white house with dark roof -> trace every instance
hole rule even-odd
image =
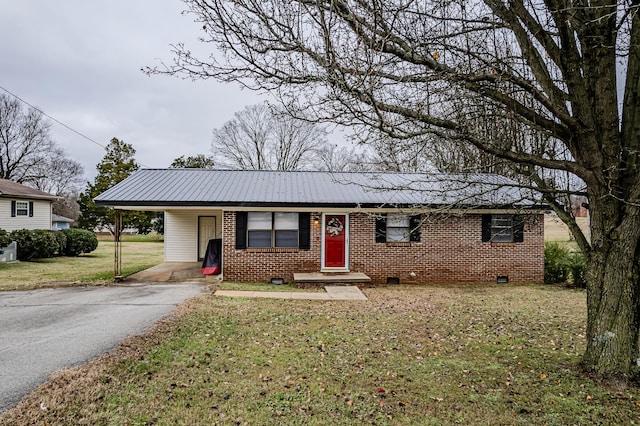
[[[142,169],[95,198],[96,204],[122,209],[163,211],[165,215],[165,262],[195,262],[204,257],[208,240],[220,239],[223,275],[226,280],[253,282],[282,278],[285,282],[293,281],[296,273],[344,274],[354,271],[370,277],[372,283],[484,283],[500,281],[539,283],[543,280],[544,256],[544,208],[526,199],[509,179],[494,175],[434,175],[403,173],[343,173],[292,171],[242,171],[187,169]]]
[[[5,179],[0,179],[0,228],[8,232],[21,229],[51,229],[52,225],[52,203],[60,197]]]

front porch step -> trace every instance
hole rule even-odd
[[[313,272],[311,273],[294,273],[294,284],[297,286],[308,286],[343,285],[368,284],[371,282],[371,278],[365,274],[359,272],[337,273],[327,273]]]

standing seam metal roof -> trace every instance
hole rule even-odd
[[[342,173],[303,171],[265,171],[189,169],[141,169],[94,199],[98,205],[118,206],[201,205],[262,205],[355,205],[379,206],[384,205],[431,205],[503,206],[507,205],[532,206],[532,202],[525,200],[521,193],[509,179],[497,175],[473,174],[463,175],[366,172],[362,173]]]

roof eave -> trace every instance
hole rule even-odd
[[[53,201],[61,199],[64,197],[50,195],[50,196],[39,195],[25,194],[0,193],[0,198],[20,198],[24,199],[45,200]]]
[[[489,209],[502,210],[507,209],[540,211],[549,210],[549,206],[541,204],[524,205],[520,204],[482,205],[418,204],[371,203],[321,203],[271,202],[217,202],[195,201],[122,201],[95,200],[96,206],[131,209],[133,208],[142,210],[149,207],[157,208],[164,207],[168,208],[177,207],[205,207],[214,208],[218,207],[222,208],[227,207],[246,207],[266,208],[270,207],[311,208],[346,208],[351,209],[355,208],[372,209],[384,208],[425,209],[462,208],[471,210],[480,209]]]

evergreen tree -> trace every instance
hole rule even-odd
[[[209,169],[213,169],[215,164],[213,157],[207,156],[203,154],[198,154],[195,156],[181,156],[175,159],[169,167],[172,168],[192,168]]]
[[[96,206],[93,199],[126,178],[140,168],[135,161],[134,156],[136,152],[132,145],[113,137],[106,148],[107,152],[97,167],[98,173],[93,183],[87,183],[87,189],[79,196],[79,202],[81,215],[78,221],[79,227],[86,229],[105,228],[114,234],[115,212],[113,208]],[[123,219],[123,228],[132,227],[137,229],[139,233],[145,234],[151,231],[154,214],[149,212],[133,211],[124,211],[122,215]]]

